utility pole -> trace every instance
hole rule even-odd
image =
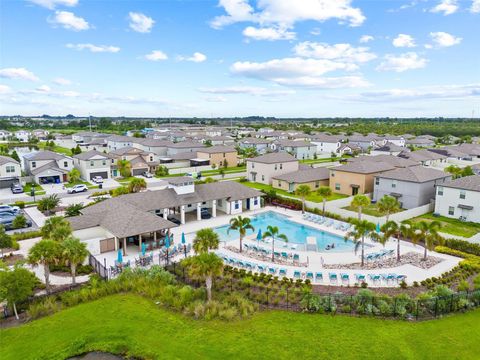
[[[91,114],[89,114],[89,115],[89,127],[91,133],[92,131],[91,116]]]

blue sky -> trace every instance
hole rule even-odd
[[[67,114],[105,116],[239,116],[316,117],[347,116],[352,117],[467,116],[480,113],[480,0],[379,0],[375,1],[323,0],[183,0],[118,1],[58,0],[6,0],[1,2],[0,67],[0,113],[30,115],[42,114],[61,115]]]

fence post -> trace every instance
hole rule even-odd
[[[288,286],[286,290],[287,294],[286,300],[287,302],[287,309],[289,309],[289,288]]]
[[[416,300],[416,321],[418,321],[419,308],[418,307],[419,300]]]
[[[393,316],[396,317],[396,310],[397,302],[397,298],[395,298],[394,303]]]
[[[353,312],[353,295],[351,295],[350,298],[350,314],[354,313]]]
[[[450,298],[450,312],[454,311],[453,310],[453,300],[454,294],[452,294]]]
[[[328,294],[328,311],[331,312],[331,294]]]
[[[435,304],[435,308],[434,315],[435,313],[435,318],[437,317],[438,305],[438,297],[436,297]]]
[[[269,306],[269,289],[267,286],[266,296],[267,304],[267,309]]]

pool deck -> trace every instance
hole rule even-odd
[[[245,261],[253,264],[277,268],[277,276],[279,268],[287,269],[287,277],[293,277],[294,271],[300,271],[303,277],[306,272],[323,272],[323,281],[312,281],[316,284],[333,285],[355,285],[355,274],[362,274],[367,277],[366,281],[370,287],[398,286],[395,284],[382,282],[374,284],[368,277],[369,274],[379,275],[392,273],[407,276],[406,281],[410,286],[415,281],[419,282],[427,278],[436,277],[456,266],[462,259],[429,251],[429,255],[445,260],[428,269],[422,269],[409,264],[394,267],[371,270],[327,269],[323,268],[322,264],[347,264],[360,262],[360,256],[352,251],[341,252],[323,251],[313,252],[300,249],[294,250],[290,248],[292,244],[287,244],[287,247],[283,247],[284,243],[280,241],[275,241],[275,251],[299,254],[301,263],[308,263],[308,267],[279,264],[249,256],[244,253],[240,254],[225,248],[226,243],[236,248],[240,245],[237,239],[227,242],[222,241],[219,248],[216,252],[220,255]],[[192,243],[195,236],[195,232],[204,228],[213,228],[228,224],[229,220],[238,215],[223,215],[208,220],[192,221],[172,229],[176,245],[179,241],[184,231],[187,244]],[[303,219],[302,212],[268,206],[261,209],[244,213],[240,216],[252,216],[269,211],[273,211],[289,217],[293,221],[309,226],[313,228],[335,234],[343,238],[346,232]],[[366,238],[365,243],[370,246],[365,248],[365,254],[374,253],[383,250],[396,250],[396,240],[392,239],[383,246]],[[401,241],[401,253],[414,252],[423,255],[424,248],[407,242]],[[97,257],[102,263],[106,258],[107,266],[113,265],[116,258],[116,252],[111,252],[98,255]],[[138,255],[138,247],[127,248],[128,256],[124,257],[124,262]],[[257,245],[256,234],[248,236],[244,239],[244,244]],[[338,278],[338,282],[329,282],[329,273],[336,273]],[[341,281],[341,274],[346,274],[350,277],[349,283]],[[271,249],[271,244],[260,241],[260,245],[266,249]],[[179,260],[183,258],[183,254],[179,254],[173,260]],[[153,252],[154,260],[158,254],[158,249]]]

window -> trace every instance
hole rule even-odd
[[[316,181],[315,184],[315,188],[318,188],[319,186],[319,181]]]
[[[36,163],[34,160],[31,164],[32,168],[36,168]]]
[[[254,198],[254,205],[258,205],[258,198]]]
[[[94,165],[94,161],[92,161],[94,160],[90,161],[90,166],[93,167]]]
[[[264,179],[264,175],[262,175],[262,181],[266,180]]]
[[[449,206],[448,210],[448,214],[453,216],[454,214],[454,212],[455,208],[451,206]]]
[[[331,177],[335,177],[335,173],[333,171],[331,174]]]
[[[227,157],[226,156],[225,152],[224,154],[223,152],[223,158]]]
[[[106,165],[106,160],[103,160],[102,163],[102,165]]]
[[[283,167],[283,164],[280,164],[280,169],[284,168]]]
[[[338,190],[336,191],[340,190],[341,187],[339,183],[336,183],[335,186],[335,190]]]
[[[277,164],[275,164],[274,169],[275,170],[277,170]]]
[[[278,181],[278,186],[281,187],[281,181]]]
[[[254,163],[251,163],[251,167],[253,170],[254,166]]]
[[[379,178],[375,178],[375,185],[379,185],[380,181]]]
[[[13,166],[6,166],[6,171],[7,173],[11,173],[15,172],[15,167]]]
[[[444,191],[443,187],[439,186],[437,190],[438,190],[437,193],[438,196],[443,196],[443,189]]]
[[[392,181],[391,186],[392,188],[396,188],[397,184],[397,181],[393,180],[395,181]]]
[[[153,162],[153,156],[150,156],[150,162]]]
[[[465,199],[466,197],[466,192],[465,190],[461,190],[460,193],[460,199]]]
[[[239,202],[235,202],[235,209],[239,209]]]

